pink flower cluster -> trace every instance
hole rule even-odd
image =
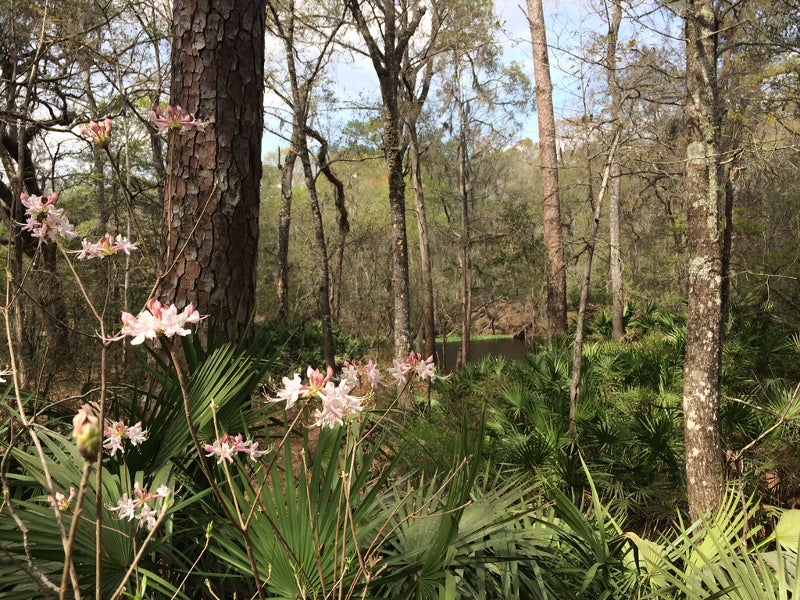
[[[68,497],[59,492],[55,492],[55,498],[48,494],[48,503],[62,512],[66,512],[70,509],[71,503],[74,499],[76,495],[76,490],[72,487],[70,487],[70,493]]]
[[[139,524],[145,526],[149,529],[153,529],[157,523],[158,515],[158,511],[149,506],[155,499],[165,499],[171,496],[172,492],[167,486],[163,485],[158,488],[155,494],[151,493],[145,488],[140,487],[139,482],[134,483],[133,497],[129,499],[128,494],[124,494],[118,501],[116,505],[108,508],[114,512],[118,511],[117,518],[132,521],[135,517],[139,522]]]
[[[145,339],[152,340],[160,336],[170,338],[176,335],[185,336],[190,334],[191,330],[187,329],[185,325],[198,323],[205,317],[199,314],[192,302],[179,313],[175,305],[162,305],[157,299],[151,299],[146,303],[146,308],[134,317],[131,313],[123,312],[121,317],[123,324],[120,334],[111,340],[117,340],[128,336],[132,337],[131,344],[135,345],[143,343]]]
[[[22,230],[31,232],[32,237],[41,239],[45,241],[55,241],[58,235],[68,239],[76,236],[74,229],[67,219],[63,218],[63,209],[56,209],[55,204],[58,199],[58,194],[54,192],[45,199],[41,196],[21,194],[20,198],[21,202],[26,209],[25,214],[27,218]]]
[[[393,384],[405,383],[412,374],[416,375],[417,379],[422,380],[427,380],[432,382],[436,379],[441,379],[442,377],[436,374],[435,366],[432,355],[425,359],[423,359],[421,354],[412,351],[404,361],[393,359],[393,366],[387,370],[394,380]]]
[[[79,260],[107,257],[120,252],[130,255],[130,252],[139,249],[126,238],[120,235],[115,237],[108,233],[103,236],[95,243],[91,243],[86,239],[82,240],[82,249],[76,258]]]
[[[141,421],[131,426],[126,425],[122,419],[111,425],[106,424],[104,428],[104,435],[103,448],[110,453],[113,458],[118,450],[124,453],[123,446],[123,442],[125,439],[129,440],[130,444],[135,447],[147,440],[148,433],[146,429],[142,429]]]
[[[195,128],[200,131],[204,131],[205,123],[195,119],[191,112],[184,115],[181,107],[168,105],[163,110],[159,107],[149,113],[150,120],[157,128],[159,133],[163,133],[169,130],[185,130]]]
[[[320,408],[315,409],[315,419],[314,426],[332,428],[336,425],[341,425],[346,416],[362,412],[364,398],[349,394],[356,384],[352,378],[342,377],[337,385],[332,381],[334,371],[328,366],[325,376],[317,369],[313,369],[309,366],[306,373],[307,383],[303,384],[299,374],[295,373],[292,379],[284,377],[282,381],[284,387],[278,390],[275,398],[269,398],[274,402],[280,402],[285,400],[287,409],[292,408],[299,398],[310,399],[315,398],[321,401]]]
[[[267,454],[268,450],[259,450],[257,441],[244,440],[242,434],[238,434],[234,437],[226,433],[212,444],[205,444],[204,448],[208,454],[205,456],[218,456],[217,464],[221,464],[226,459],[230,464],[234,461],[233,457],[238,453],[244,454],[254,461]]]
[[[317,399],[321,401],[320,408],[315,410],[315,426],[324,427],[333,427],[341,424],[346,416],[363,412],[364,397],[352,395],[351,391],[364,382],[374,389],[380,385],[393,385],[406,382],[413,373],[417,379],[432,381],[443,378],[437,374],[432,355],[424,360],[419,353],[411,352],[404,361],[394,360],[393,366],[387,370],[392,380],[385,384],[383,375],[377,364],[371,359],[365,364],[358,361],[344,362],[338,385],[333,382],[334,374],[332,367],[328,367],[324,375],[317,369],[307,368],[306,383],[302,380],[299,373],[295,373],[292,378],[282,377],[282,387],[277,390],[275,397],[268,398],[273,402],[286,402],[286,409],[290,409],[301,399]]]
[[[107,117],[101,122],[90,121],[88,125],[80,128],[80,134],[86,137],[102,149],[108,145],[113,124],[112,120]]]

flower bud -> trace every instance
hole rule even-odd
[[[84,405],[73,418],[73,437],[78,451],[84,459],[90,462],[96,461],[101,449],[101,435],[98,418],[93,414],[91,409],[88,405]]]

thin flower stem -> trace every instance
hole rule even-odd
[[[103,450],[102,443],[97,461],[97,469],[95,481],[96,498],[95,511],[95,600],[102,600],[102,531],[103,503],[102,498]],[[107,356],[108,348],[107,343],[103,342],[101,347],[100,364],[100,391],[98,420],[102,435],[105,425],[105,419],[107,388]]]
[[[212,538],[211,532],[212,528],[212,523],[208,524],[206,531],[205,541],[204,545],[196,559],[178,586],[175,593],[171,596],[170,600],[174,600],[180,592],[180,590],[185,584],[191,574],[195,569],[199,563],[199,562],[208,549]]]
[[[247,528],[242,518],[242,513],[238,502],[237,495],[233,492],[234,487],[229,468],[226,460],[222,459],[221,462],[228,486],[232,493],[232,497],[237,519],[238,519],[239,528],[243,531]],[[216,405],[212,398],[210,405],[212,413],[212,420],[216,439],[219,440],[220,436],[218,425],[216,409]]]
[[[155,524],[143,541],[135,556],[118,587],[111,596],[110,600],[116,600],[122,593],[125,589],[127,582],[131,575],[137,567],[140,560],[148,544],[165,518],[170,507],[169,496],[165,500]]]
[[[143,232],[139,221],[136,217],[133,208],[132,197],[126,180],[123,176],[113,156],[106,146],[105,151],[116,177],[122,191],[128,213],[132,218],[139,239],[136,244],[141,248],[142,254],[146,259],[152,268],[155,268],[155,261],[153,256],[148,252],[145,240],[147,240]],[[126,137],[126,145],[127,143],[127,135]]]
[[[56,492],[45,454],[38,436],[34,427],[34,423],[27,418],[20,390],[19,373],[16,361],[16,354],[13,347],[8,311],[10,298],[10,283],[7,276],[6,285],[6,304],[0,311],[3,315],[4,324],[15,397],[21,423],[30,436],[36,450],[43,472],[47,489],[54,498]],[[59,531],[65,554],[67,554],[67,534],[59,509],[54,507],[55,518]],[[80,596],[77,575],[71,561],[65,561],[65,568],[69,568],[70,578],[77,600],[79,600]]]
[[[11,499],[11,494],[6,475],[6,463],[13,444],[10,444],[3,454],[2,462],[0,464],[0,482],[2,482],[3,497],[4,499],[0,506],[0,512],[6,509],[14,521],[22,537],[22,542],[25,553],[27,566],[24,570],[30,575],[31,579],[37,582],[43,589],[46,588],[58,593],[60,590],[59,586],[49,580],[47,576],[41,572],[35,562],[31,552],[31,547],[29,534],[29,530],[17,514],[13,506]]]
[[[259,600],[265,598],[258,573],[257,563],[252,548],[252,544],[247,528],[242,528],[236,518],[230,511],[215,480],[211,471],[204,458],[204,454],[191,413],[186,383],[178,360],[175,351],[168,342],[166,346],[175,369],[183,402],[186,421],[197,453],[202,470],[216,498],[223,509],[229,522],[239,529],[243,536],[251,568],[256,583]]]
[[[92,467],[92,462],[85,460],[83,466],[83,470],[71,524],[69,530],[65,552],[65,563],[62,572],[59,600],[64,600],[67,592],[67,579],[69,570],[68,566],[72,564],[72,552],[76,534],[82,511],[84,498]]]

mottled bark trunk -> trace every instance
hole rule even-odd
[[[425,342],[424,357],[436,356],[435,333],[435,310],[432,271],[427,220],[420,157],[419,143],[415,123],[409,125],[410,155],[411,171],[414,189],[415,207],[417,215],[417,219],[420,254],[420,262],[423,303],[423,334]]]
[[[348,0],[348,6],[360,33],[365,42],[379,82],[382,102],[383,146],[386,169],[388,178],[392,251],[393,325],[394,354],[398,357],[404,357],[408,352],[410,344],[410,313],[408,252],[405,213],[405,184],[403,168],[403,159],[405,152],[401,127],[400,94],[402,60],[410,39],[418,27],[425,10],[417,7],[412,18],[398,22],[397,6],[393,3],[377,3],[373,8],[376,13],[382,13],[380,42],[373,37],[358,0]]]
[[[467,121],[466,108],[459,89],[459,133],[458,156],[458,193],[461,207],[460,224],[460,243],[461,283],[461,308],[462,316],[460,365],[466,365],[470,359],[471,323],[472,310],[470,240],[471,236],[469,214],[468,173],[468,162],[466,132]],[[460,82],[460,74],[457,70],[456,79]]]
[[[277,318],[282,321],[288,319],[289,309],[289,298],[288,294],[289,282],[289,248],[291,219],[293,195],[293,177],[297,154],[295,148],[295,137],[293,133],[293,142],[283,163],[280,167],[281,171],[281,201],[279,215],[277,250],[277,272],[276,277],[277,299]]]
[[[719,506],[724,489],[724,476],[719,423],[721,359],[722,296],[717,137],[717,74],[716,21],[712,0],[689,1],[686,8],[687,56],[686,77],[687,98],[686,111],[689,139],[687,147],[686,190],[688,208],[687,227],[689,294],[683,400],[688,504],[691,517],[695,519]]]
[[[610,167],[609,194],[609,218],[610,274],[612,294],[612,339],[619,342],[624,336],[624,305],[620,229],[621,161],[618,152],[614,152]],[[614,0],[607,41],[607,80],[611,102],[611,118],[619,132],[622,125],[622,92],[616,80],[618,35],[622,17],[622,8],[620,0]]]
[[[528,15],[533,47],[533,59],[538,120],[543,216],[543,236],[546,253],[547,300],[547,327],[550,335],[567,332],[566,282],[559,194],[555,120],[552,99],[553,87],[551,81],[542,0],[527,0]]]
[[[324,360],[327,366],[335,367],[335,356],[333,340],[330,299],[330,285],[327,243],[325,237],[323,220],[317,192],[316,181],[312,168],[309,151],[305,136],[302,134],[299,155],[303,169],[306,186],[309,194],[309,199],[315,235],[315,248],[317,264],[318,300],[318,315],[322,325],[323,349]]]
[[[230,339],[235,339],[252,318],[255,300],[255,275],[257,259],[261,138],[263,134],[264,3],[247,0],[222,0],[209,4],[195,0],[186,0],[174,4],[172,32],[173,42],[171,101],[209,124],[204,131],[171,132],[167,184],[164,202],[164,225],[158,291],[160,299],[181,306],[193,301],[202,312],[210,314],[217,328]]]
[[[346,245],[346,240],[350,230],[349,219],[346,203],[345,189],[343,183],[334,172],[328,158],[328,141],[317,131],[307,127],[307,131],[320,145],[317,155],[317,161],[320,170],[334,189],[334,203],[337,209],[338,239],[334,253],[333,266],[330,274],[333,279],[333,284],[330,296],[330,305],[331,319],[334,324],[338,322],[340,306],[341,291],[343,284],[343,272],[344,252]]]

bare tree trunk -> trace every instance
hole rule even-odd
[[[224,337],[235,339],[251,321],[255,303],[255,278],[258,243],[259,188],[261,171],[261,140],[263,133],[263,109],[265,18],[265,3],[246,0],[219,0],[211,4],[193,0],[174,2],[172,33],[173,42],[171,100],[210,124],[204,130],[187,132],[170,131],[168,176],[164,205],[164,224],[158,293],[162,301],[183,305],[193,302],[204,312],[208,312]]]
[[[334,172],[327,156],[328,146],[327,140],[317,131],[307,128],[307,133],[319,142],[320,146],[317,155],[317,160],[320,171],[334,188],[334,201],[337,211],[337,219],[339,236],[334,255],[332,274],[334,282],[333,289],[330,295],[331,319],[334,324],[338,321],[339,316],[341,292],[343,281],[343,274],[344,252],[346,245],[346,240],[350,230],[349,218],[345,200],[345,189],[343,183]]]
[[[466,132],[467,122],[466,108],[460,88],[460,69],[455,72],[459,87],[458,93],[459,113],[458,173],[458,193],[461,207],[460,222],[460,259],[462,275],[461,281],[462,293],[461,311],[462,315],[460,365],[469,364],[470,356],[471,318],[472,314],[470,241],[471,236],[469,216],[468,164]]]
[[[277,318],[282,321],[288,319],[289,254],[289,248],[292,204],[293,194],[293,176],[297,155],[295,147],[295,136],[293,132],[293,142],[283,163],[280,167],[281,173],[281,201],[279,213],[277,256],[277,273],[276,277],[277,297]]]
[[[724,475],[719,424],[721,357],[722,296],[720,232],[719,223],[718,141],[716,17],[712,0],[689,0],[685,11],[687,42],[686,86],[687,90],[686,117],[688,128],[686,175],[689,294],[683,400],[688,502],[691,517],[695,519],[719,506],[724,489]]]
[[[582,353],[585,315],[589,290],[593,256],[596,245],[600,219],[604,197],[609,185],[610,174],[618,145],[621,130],[617,128],[614,139],[608,153],[607,160],[604,170],[600,189],[594,210],[591,232],[586,244],[586,261],[582,281],[573,349],[569,412],[569,436],[574,439],[577,414],[577,405],[579,401],[581,392],[582,362]]]
[[[533,59],[539,135],[540,160],[542,172],[541,178],[543,217],[543,234],[546,251],[547,295],[547,326],[549,335],[567,332],[566,282],[559,194],[555,120],[552,99],[553,88],[550,77],[549,60],[542,0],[527,0],[528,15],[533,47]]]
[[[420,250],[420,265],[422,276],[423,313],[423,335],[425,340],[424,357],[436,356],[435,333],[435,314],[432,269],[430,251],[427,219],[420,161],[419,141],[417,137],[416,124],[409,124],[410,155],[411,171],[414,189],[415,207],[417,214],[418,233]]]
[[[619,341],[624,337],[624,305],[621,250],[620,227],[621,162],[619,153],[615,153],[611,164],[609,186],[609,234],[610,256],[610,274],[612,293],[612,340]],[[622,125],[622,92],[616,80],[618,35],[622,17],[622,8],[620,0],[613,0],[613,10],[609,23],[609,31],[607,41],[607,58],[606,63],[608,88],[611,99],[611,119],[618,131]]]
[[[382,13],[382,45],[373,37],[358,0],[347,0],[347,4],[365,43],[379,82],[382,101],[383,145],[384,157],[388,179],[392,251],[393,327],[394,354],[398,357],[406,356],[410,345],[410,300],[408,252],[405,213],[405,185],[403,167],[403,158],[406,150],[402,134],[402,116],[400,108],[400,93],[402,61],[410,40],[419,25],[425,10],[417,6],[411,19],[398,20],[398,8],[394,2],[376,2],[371,7],[375,14]]]
[[[315,235],[315,250],[317,255],[318,313],[322,326],[323,348],[323,355],[327,366],[335,367],[335,355],[333,340],[330,299],[330,287],[328,253],[321,210],[317,192],[316,179],[312,170],[310,155],[305,135],[303,134],[300,141],[299,155],[303,169],[311,209]]]

